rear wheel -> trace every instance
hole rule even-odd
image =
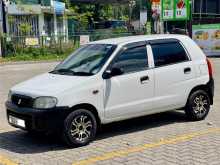
[[[209,112],[210,108],[210,100],[209,96],[205,91],[201,90],[197,90],[197,91],[192,92],[188,99],[188,101],[185,110],[187,117],[191,120],[197,121],[205,119]]]
[[[65,120],[64,125],[63,138],[66,143],[70,146],[72,147],[75,146],[83,146],[87,144],[94,139],[97,129],[97,124],[96,119],[92,112],[89,111],[84,109],[80,109],[71,113]]]

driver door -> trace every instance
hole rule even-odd
[[[130,45],[120,52],[113,61],[109,68],[120,68],[124,74],[115,76],[108,79],[104,80],[105,92],[105,99],[104,103],[105,109],[105,116],[107,120],[114,121],[143,115],[149,113],[153,106],[152,101],[154,94],[154,74],[153,69],[149,69],[148,59],[146,45],[144,41],[140,43],[135,43],[134,45]]]

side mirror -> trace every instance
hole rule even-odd
[[[103,79],[111,79],[109,78],[116,76],[124,74],[123,73],[122,69],[118,68],[113,68],[110,70],[106,70],[103,74]]]

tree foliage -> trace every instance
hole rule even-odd
[[[84,30],[88,28],[90,22],[91,23],[107,20],[122,20],[127,21],[129,17],[129,15],[128,4],[83,4],[78,4],[80,3],[74,4],[72,1],[68,0],[62,0],[65,2],[67,9],[68,7],[69,12],[66,17],[68,18],[66,19],[73,19],[79,22],[79,26]]]
[[[22,35],[27,35],[28,33],[28,31],[29,33],[31,29],[31,25],[29,23],[23,22],[19,24],[19,30],[20,30]]]

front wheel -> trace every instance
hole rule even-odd
[[[192,93],[191,94],[188,99],[188,101],[185,109],[186,115],[190,120],[197,121],[205,119],[209,112],[210,108],[210,100],[209,96],[205,91],[201,90],[197,90]]]
[[[96,134],[97,128],[97,124],[96,119],[92,112],[89,111],[84,109],[80,109],[71,113],[65,120],[64,125],[63,138],[66,143],[71,147],[77,147],[86,145],[91,141],[93,140]]]

